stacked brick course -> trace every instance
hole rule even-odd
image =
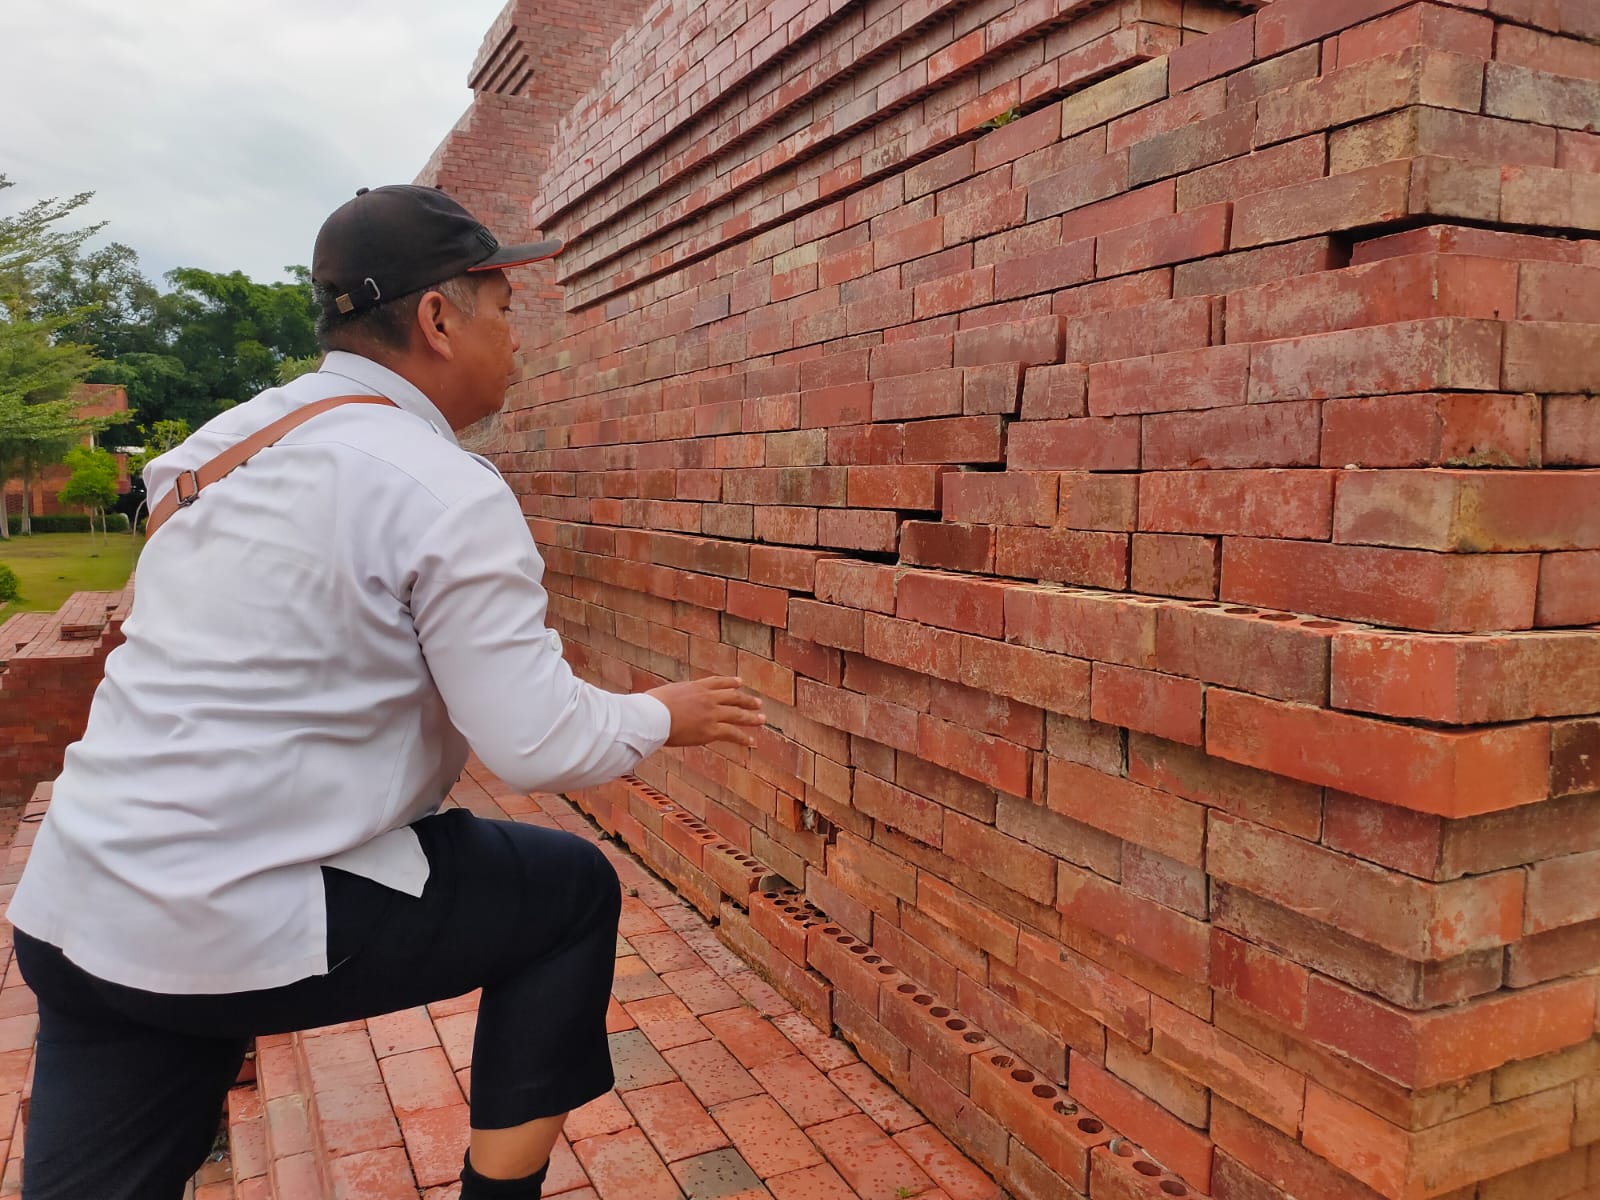
[[[95,690],[101,678],[106,657],[122,640],[121,627],[131,603],[131,584],[123,592],[77,592],[56,612],[21,612],[0,623],[0,807],[19,809],[40,782],[53,779],[59,772],[66,747],[82,736]]]
[[[1275,0],[1271,3],[1035,0],[656,0],[617,43],[599,83],[559,127],[531,217],[570,244],[557,269],[568,313],[513,390],[500,458],[546,554],[552,616],[578,669],[619,690],[702,672],[737,673],[766,699],[772,723],[755,749],[666,752],[629,781],[580,797],[588,811],[669,878],[799,1007],[848,1035],[868,1060],[1017,1195],[1552,1199],[1600,1192],[1600,887],[1600,9],[1587,0]]]

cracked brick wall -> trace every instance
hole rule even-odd
[[[1289,0],[1233,4],[1195,0],[658,0],[624,16],[583,95],[534,103],[486,92],[429,170],[568,243],[512,391],[497,456],[547,557],[552,617],[578,670],[619,690],[707,671],[737,673],[766,697],[772,720],[756,751],[665,751],[628,780],[577,799],[675,884],[779,987],[864,1056],[1018,1196],[1555,1200],[1600,1188],[1600,1048],[1595,1039],[1600,922],[1600,111],[1600,10],[1589,0]],[[474,71],[515,75],[500,47],[534,13],[510,7]]]

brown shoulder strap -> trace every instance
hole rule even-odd
[[[369,395],[341,395],[314,402],[301,407],[243,439],[199,468],[180,473],[173,488],[152,509],[146,527],[147,541],[177,511],[192,504],[204,488],[216,482],[304,422],[330,409],[347,404],[377,404],[395,406],[385,397]]]

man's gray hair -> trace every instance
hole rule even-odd
[[[408,347],[417,307],[422,297],[429,291],[438,291],[456,307],[470,316],[475,313],[479,280],[470,274],[464,274],[429,287],[423,288],[370,308],[347,314],[339,312],[334,291],[319,284],[314,285],[314,297],[319,309],[316,330],[320,345],[326,350],[347,350],[359,353],[374,350],[404,351]]]

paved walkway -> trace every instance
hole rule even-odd
[[[573,1115],[555,1152],[545,1196],[581,1200],[1000,1200],[1002,1191],[840,1041],[824,1035],[723,945],[707,922],[619,846],[604,843],[626,890],[609,1022],[618,1087]],[[467,1130],[467,1102],[476,995],[299,1036],[263,1039],[257,1054],[258,1084],[235,1089],[230,1098],[231,1167],[213,1163],[198,1178],[200,1200],[315,1200],[326,1195],[346,1200],[452,1200]],[[514,819],[598,838],[593,826],[562,798],[515,794],[474,761],[450,801],[484,816]]]

